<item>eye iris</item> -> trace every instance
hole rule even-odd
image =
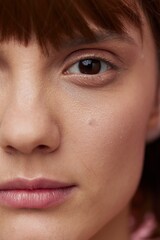
[[[88,74],[98,74],[100,72],[101,68],[101,64],[99,60],[93,59],[84,59],[86,60],[81,60],[79,63],[79,69],[81,73]]]

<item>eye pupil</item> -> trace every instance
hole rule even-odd
[[[81,60],[79,63],[79,69],[81,73],[86,74],[98,74],[100,72],[101,68],[101,64],[99,60],[93,59],[84,59],[86,60]]]

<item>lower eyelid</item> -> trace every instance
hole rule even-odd
[[[107,72],[99,74],[93,75],[77,74],[73,74],[65,75],[65,79],[67,82],[71,82],[73,84],[83,87],[89,87],[87,88],[94,87],[102,87],[109,84],[110,83],[115,80],[118,73],[119,72],[114,70],[109,72]]]

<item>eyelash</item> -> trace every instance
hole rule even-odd
[[[113,61],[109,59],[111,58],[111,53],[110,53],[105,50],[89,49],[85,49],[83,50],[79,50],[69,55],[65,61],[68,61],[67,66],[63,72],[65,77],[69,78],[72,82],[78,85],[91,87],[95,87],[102,86],[114,80],[119,69],[118,64],[113,63]],[[93,63],[93,62],[100,63],[100,70],[99,72],[94,74],[83,73],[82,74],[78,68],[80,67],[80,62],[89,63],[89,61]],[[114,58],[113,55],[112,58]]]

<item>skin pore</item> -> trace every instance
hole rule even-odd
[[[13,40],[1,44],[0,49],[1,53],[0,66],[0,148],[0,183],[19,177],[30,179],[42,177],[77,185],[66,201],[58,206],[45,209],[16,209],[0,205],[0,240],[11,240],[54,240],[104,240],[108,239],[117,240],[129,240],[128,221],[128,215],[129,203],[137,187],[140,177],[143,164],[144,147],[149,131],[148,127],[151,120],[156,98],[156,91],[158,71],[156,49],[153,37],[146,19],[144,19],[143,32],[143,41],[138,30],[128,24],[126,26],[128,37],[128,41],[118,37],[105,38],[95,43],[85,44],[75,44],[71,47],[62,48],[58,51],[52,49],[52,53],[48,56],[43,55],[34,38],[27,47]],[[86,59],[95,59],[100,60],[101,70],[98,74],[85,74],[80,72],[77,62]]]

